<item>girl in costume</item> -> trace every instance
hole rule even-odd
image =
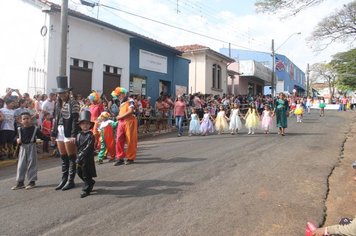
[[[264,109],[262,113],[261,126],[265,133],[266,134],[268,134],[272,125],[272,111],[270,110],[270,106],[267,104],[265,104],[264,107]]]
[[[324,111],[326,106],[324,98],[321,98],[320,102],[319,103],[320,113],[320,117],[325,115],[325,111]]]
[[[56,140],[58,149],[62,160],[62,177],[61,181],[55,189],[56,190],[67,190],[75,187],[74,180],[76,172],[76,161],[77,157],[76,138],[79,131],[78,123],[80,106],[78,102],[74,98],[70,96],[70,92],[71,88],[68,88],[68,82],[66,76],[57,76],[57,87],[56,91],[58,94],[58,98],[55,109],[54,123],[51,135],[52,141]]]
[[[200,134],[200,121],[195,109],[196,108],[192,108],[191,121],[190,119],[189,130],[189,136],[191,136],[193,134],[198,135],[196,134]]]
[[[213,133],[214,131],[214,126],[212,121],[213,119],[209,112],[210,111],[206,108],[204,108],[204,114],[202,119],[201,122],[200,130],[201,134],[205,136],[209,134],[207,133]]]
[[[256,106],[254,102],[251,102],[247,112],[244,118],[246,120],[245,125],[248,130],[248,134],[254,134],[255,129],[260,126],[260,117],[257,111]]]
[[[218,134],[222,134],[224,132],[228,132],[229,127],[228,123],[228,119],[229,119],[226,115],[223,105],[220,105],[219,108],[219,112],[217,114],[215,121],[215,128],[218,132]]]
[[[114,134],[114,130],[117,126],[117,122],[113,122],[110,118],[110,113],[109,113],[105,111],[100,114],[100,115],[98,119],[99,126],[98,130],[100,134],[100,150],[98,156],[98,164],[103,164],[103,159],[106,159],[106,155],[109,154],[110,156],[109,162],[113,162],[115,159],[115,149]]]
[[[304,110],[302,105],[299,99],[298,101],[297,99],[296,108],[294,112],[295,116],[296,114],[297,119],[297,123],[301,123],[302,121]]]
[[[242,123],[240,117],[242,116],[240,112],[239,106],[236,102],[235,104],[234,102],[233,107],[231,110],[230,117],[230,121],[229,128],[231,132],[232,135],[236,134],[242,127]]]

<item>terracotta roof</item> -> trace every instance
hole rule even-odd
[[[188,45],[176,46],[175,48],[180,51],[183,52],[189,51],[193,51],[205,49],[210,49],[209,47],[197,44],[191,44],[193,45]]]

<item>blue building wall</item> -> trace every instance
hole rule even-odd
[[[167,93],[172,95],[173,99],[176,95],[176,85],[185,86],[188,90],[189,74],[189,65],[190,61],[179,56],[175,50],[170,50],[170,48],[166,47],[136,38],[132,38],[130,41],[130,78],[134,77],[138,77],[146,79],[146,96],[152,97],[151,103],[152,106],[156,100],[159,96],[160,90],[160,86],[163,81],[167,86]],[[139,68],[139,51],[140,49],[144,50],[167,57],[167,73],[162,73]]]
[[[285,56],[280,54],[275,54],[276,62],[275,69],[276,67],[276,78],[280,81],[284,81],[284,91],[288,91],[288,92],[292,93],[293,89],[296,89],[298,93],[304,95],[305,87],[305,73],[299,68],[291,61]],[[236,60],[254,60],[263,64],[272,70],[272,58],[271,53],[244,50],[236,49],[231,49],[231,57]],[[222,48],[219,52],[225,55],[229,55],[229,48]],[[265,86],[265,94],[270,94],[270,88]]]

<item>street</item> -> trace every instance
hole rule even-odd
[[[96,167],[98,174],[92,195],[82,200],[79,196],[82,183],[76,176],[76,188],[68,191],[54,191],[60,179],[60,160],[52,158],[40,161],[39,178],[36,189],[12,191],[11,187],[15,184],[16,166],[11,166],[0,170],[0,191],[1,197],[0,210],[0,235],[243,235],[304,235],[306,221],[322,222],[324,215],[325,199],[328,189],[328,177],[340,158],[346,134],[350,131],[350,125],[355,113],[347,112],[327,111],[325,117],[320,117],[316,109],[310,114],[305,115],[303,123],[296,123],[296,117],[290,117],[286,136],[277,135],[276,127],[268,136],[260,130],[253,135],[248,135],[245,128],[236,135],[230,134],[188,137],[186,131],[184,136],[178,138],[175,132],[154,137],[146,137],[139,141],[137,160],[133,165],[117,166],[107,163]]]

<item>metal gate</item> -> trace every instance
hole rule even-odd
[[[29,67],[28,71],[27,92],[32,95],[38,94],[42,94],[46,92],[46,88],[47,72],[42,68],[33,67]]]

